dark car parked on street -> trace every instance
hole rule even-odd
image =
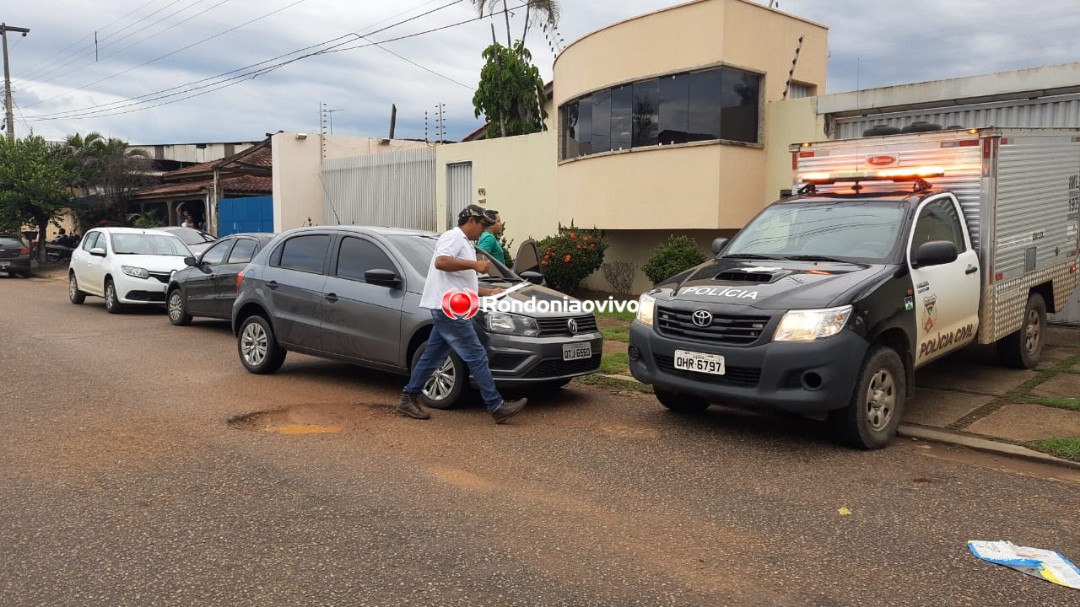
[[[231,318],[241,360],[250,373],[273,373],[282,365],[289,350],[406,375],[424,351],[432,323],[431,311],[418,307],[438,235],[428,232],[391,228],[336,226],[298,228],[284,233],[266,247],[242,273]],[[481,310],[472,318],[488,353],[492,374],[499,389],[565,386],[573,377],[599,371],[603,342],[595,314],[560,311],[524,314]],[[450,355],[425,385],[420,399],[433,408],[447,408],[456,405],[469,382],[468,369],[456,355]],[[533,284],[543,278],[538,274],[528,275],[528,281],[492,259],[490,273],[480,276],[480,284],[487,287],[519,287],[503,297],[520,301],[576,301],[554,290]],[[487,254],[477,250],[478,259]]]
[[[7,234],[0,234],[0,272],[5,272],[12,276],[20,275],[27,278],[31,276],[31,257],[30,250],[17,235]]]
[[[187,267],[174,273],[169,280],[166,297],[169,320],[174,325],[190,325],[193,316],[231,319],[232,307],[237,294],[236,277],[264,246],[274,238],[274,233],[239,233],[227,236],[213,243],[211,247],[200,255],[186,258]]]

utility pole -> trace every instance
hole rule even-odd
[[[24,38],[31,31],[27,28],[22,28],[11,26],[7,26],[6,23],[0,23],[0,35],[3,39],[3,56],[5,87],[5,98],[6,120],[5,124],[6,132],[9,141],[15,141],[14,130],[13,105],[11,91],[7,36],[7,31],[20,32]]]

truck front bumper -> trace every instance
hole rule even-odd
[[[869,343],[854,332],[845,330],[834,336],[811,342],[795,343],[769,342],[754,346],[730,346],[671,339],[636,321],[631,325],[629,353],[631,374],[640,381],[664,390],[700,397],[712,403],[767,408],[799,413],[820,412],[843,408],[848,404]],[[676,349],[724,356],[726,373],[718,375],[675,369],[674,354]]]

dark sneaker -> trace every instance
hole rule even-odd
[[[504,400],[500,406],[491,414],[496,424],[502,424],[508,419],[522,410],[528,401],[525,397],[520,399],[512,400],[508,401]]]
[[[399,403],[396,407],[396,411],[400,414],[415,419],[429,419],[431,415],[420,407],[419,402],[416,395],[412,394],[402,393],[401,399]]]

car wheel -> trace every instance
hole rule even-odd
[[[84,304],[86,294],[79,290],[77,279],[73,271],[69,276],[69,290],[68,288],[69,300],[74,304]]]
[[[870,347],[860,371],[851,399],[845,408],[830,413],[829,419],[839,440],[851,446],[866,449],[879,449],[885,447],[895,434],[903,413],[906,395],[906,379],[904,367],[899,355],[893,349],[880,345]]]
[[[257,315],[247,318],[241,325],[238,335],[238,352],[242,363],[249,372],[257,374],[271,374],[277,371],[282,365],[286,356],[286,352],[277,342],[272,329],[268,320],[261,316]]]
[[[186,326],[191,324],[192,320],[192,316],[187,313],[186,306],[186,299],[180,288],[178,287],[170,291],[167,300],[167,308],[169,320],[173,325],[180,326]]]
[[[654,392],[657,399],[663,406],[672,411],[680,413],[699,413],[704,411],[709,405],[707,401],[699,397],[692,396],[670,391],[654,387]]]
[[[455,354],[451,353],[446,358],[432,374],[425,383],[419,396],[422,403],[426,406],[437,409],[449,409],[455,407],[460,402],[469,382],[469,373],[464,363]],[[426,344],[422,344],[414,354],[410,369],[415,368],[426,349]]]
[[[104,293],[105,297],[105,304],[107,312],[111,314],[116,314],[122,312],[122,306],[118,300],[118,297],[114,283],[111,279],[107,279],[105,283]]]
[[[1006,366],[1023,369],[1033,369],[1040,361],[1045,340],[1046,322],[1046,302],[1039,293],[1032,293],[1029,297],[1023,313],[1023,324],[1019,330],[1007,336],[997,343],[997,352],[999,361]]]
[[[21,274],[23,278],[31,278],[32,274],[30,271],[26,271]]]

